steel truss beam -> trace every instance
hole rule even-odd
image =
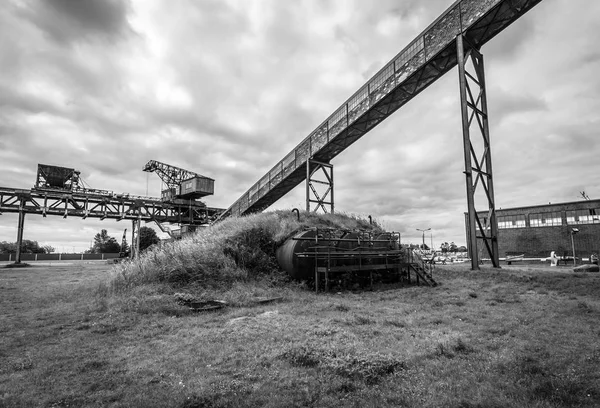
[[[200,225],[208,223],[215,219],[224,209],[210,208],[192,201],[186,204],[164,203],[158,199],[118,197],[82,193],[16,189],[0,187],[0,212],[36,214],[45,217],[49,215],[68,217],[92,218],[124,220],[135,220],[139,219],[146,222],[155,221],[170,223],[181,223],[193,225]]]
[[[460,35],[457,38],[457,52],[463,136],[468,215],[467,237],[472,270],[479,269],[478,239],[483,240],[483,245],[494,267],[499,267],[499,258],[497,234],[497,223],[495,210],[492,163],[488,116],[485,80],[483,55]],[[482,221],[475,208],[475,193],[479,184],[483,190],[488,211]],[[472,133],[478,133],[483,141],[482,151],[477,152],[472,137]],[[475,73],[467,72],[470,67]],[[472,67],[467,63],[470,59]]]
[[[456,36],[461,33],[478,49],[542,0],[463,0],[456,2],[363,86],[347,101],[337,109],[291,152],[246,192],[221,216],[242,215],[260,211],[272,204],[303,181],[306,176],[306,161],[310,158],[327,163],[402,106],[416,96],[457,64]],[[268,184],[262,183],[268,177]]]
[[[21,263],[21,250],[23,235],[25,215],[29,214],[61,216],[65,219],[69,216],[79,217],[84,219],[88,217],[101,219],[132,220],[132,234],[138,233],[132,236],[132,254],[139,254],[139,231],[141,221],[150,222],[150,221],[196,225],[211,223],[224,209],[210,208],[192,201],[186,204],[164,203],[158,199],[146,198],[130,198],[126,196],[116,196],[77,192],[46,191],[35,189],[30,190],[16,189],[0,187],[0,213],[19,213],[18,221],[16,263]]]
[[[330,208],[329,212],[334,214],[334,192],[333,169],[333,165],[310,159],[306,161],[306,212],[317,212],[320,208],[326,213],[328,212],[326,205]],[[326,180],[315,178],[316,174],[320,169]],[[318,184],[326,186],[326,190],[320,193],[316,186]],[[312,205],[310,204],[315,204],[314,208],[311,209]],[[329,201],[325,200],[329,197]]]

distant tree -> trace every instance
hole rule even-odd
[[[27,240],[23,240],[22,242],[22,246],[21,251],[24,253],[45,253],[45,249],[39,245],[37,241]]]
[[[27,240],[22,240],[21,251],[23,253],[49,253],[47,249],[55,249],[47,245],[41,247],[37,241]],[[10,243],[3,240],[0,244],[0,253],[16,253],[17,247],[17,242]]]
[[[10,243],[6,241],[2,241],[1,243],[0,241],[0,253],[16,253],[16,244],[14,243]]]
[[[457,246],[454,242],[451,242],[449,246],[449,251],[452,252],[457,252],[458,247]]]
[[[102,229],[101,232],[95,235],[93,245],[91,249],[91,253],[120,253],[120,245],[114,237],[109,236],[106,229]]]
[[[447,243],[449,242],[445,242],[441,244],[440,248],[442,253],[447,253],[449,251],[450,247],[451,246]]]
[[[155,230],[149,227],[144,226],[139,229],[140,241],[140,252],[145,250],[151,246],[159,243],[160,241],[157,235]]]
[[[457,248],[457,252],[467,252],[467,248],[464,246],[460,246]]]
[[[44,245],[42,248],[44,249],[44,253],[48,254],[53,253],[55,252],[55,248],[49,245]]]

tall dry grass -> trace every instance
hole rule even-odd
[[[372,226],[367,219],[351,214],[324,214],[302,213],[299,221],[291,211],[277,211],[241,217],[230,217],[216,225],[201,230],[181,240],[167,243],[149,249],[137,259],[117,266],[111,276],[109,287],[113,293],[123,293],[145,284],[166,284],[170,286],[180,286],[191,285],[210,288],[230,286],[233,282],[254,279],[268,279],[274,283],[286,279],[276,262],[275,249],[298,231],[308,228],[332,228],[348,230],[382,230],[375,222]]]

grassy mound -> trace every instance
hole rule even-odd
[[[218,288],[231,287],[235,282],[255,280],[262,280],[272,284],[287,280],[285,273],[280,270],[275,257],[275,249],[296,232],[309,227],[371,230],[382,231],[379,226],[359,217],[343,214],[324,214],[302,213],[299,222],[294,214],[288,211],[277,211],[242,217],[231,217],[214,226],[203,229],[191,236],[150,249],[133,262],[129,262],[116,266],[110,282],[110,287],[114,293],[123,293],[147,284],[166,284],[171,287],[192,286],[203,288]]]

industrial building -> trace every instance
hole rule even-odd
[[[498,226],[498,245],[500,257],[520,255],[543,258],[548,257],[553,250],[557,256],[572,256],[574,247],[577,258],[588,258],[591,254],[600,252],[600,200],[582,200],[582,201],[531,206],[503,209],[496,209],[496,214]],[[477,212],[480,219],[484,221],[484,228],[489,228],[486,212]],[[482,253],[484,245],[481,239],[478,239],[478,252]],[[468,214],[464,216],[468,243]]]

